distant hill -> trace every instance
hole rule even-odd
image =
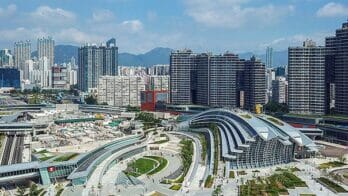
[[[156,64],[169,64],[169,59],[170,53],[174,50],[169,48],[157,47],[143,54],[137,54],[139,55],[128,53],[119,53],[119,65],[128,66],[150,66]],[[70,62],[71,57],[75,57],[77,63],[78,55],[78,49],[79,47],[71,45],[55,45],[55,63],[60,64],[66,62]],[[287,65],[288,58],[288,54],[287,50],[282,51],[273,51],[273,65],[274,67],[283,65]],[[244,53],[240,53],[239,56],[240,58],[247,59],[254,55],[251,51]],[[264,63],[266,58],[265,53],[260,55],[255,55],[258,59],[259,57]],[[37,51],[33,51],[32,56],[37,56]]]
[[[78,58],[78,48],[80,47],[69,45],[58,45],[56,46],[55,47],[55,63],[60,64],[68,62],[70,62],[72,57],[74,57],[77,64]]]
[[[55,56],[55,62],[56,64],[60,64],[70,62],[72,57],[75,57],[77,64],[78,50],[79,47],[71,45],[56,45],[55,48],[55,52],[54,50]],[[33,52],[32,53],[32,57],[36,56],[37,58],[39,52],[35,51]]]
[[[156,64],[169,64],[169,57],[172,50],[173,49],[167,48],[158,47],[153,49],[146,53],[137,55],[129,53],[119,53],[119,65],[128,66],[150,66]],[[75,57],[77,63],[78,55],[78,49],[79,47],[71,45],[56,45],[55,48],[55,63],[60,64],[70,62],[71,58]],[[32,56],[38,56],[37,51],[33,51],[35,52],[32,52]]]
[[[146,66],[150,66],[156,64],[169,64],[169,59],[170,53],[174,50],[169,48],[165,48],[157,47],[159,48],[155,48],[148,52],[143,54],[136,55],[128,53],[120,53],[119,56],[119,65],[128,66],[137,65]]]

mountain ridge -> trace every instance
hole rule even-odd
[[[145,53],[141,54],[134,54],[126,52],[119,53],[119,65],[124,66],[144,66],[148,67],[157,64],[169,64],[169,58],[170,54],[174,49],[163,47],[157,47]],[[75,58],[77,63],[78,55],[78,46],[68,45],[55,45],[55,63],[60,64],[70,62],[72,56]],[[287,65],[288,57],[288,53],[286,49],[281,51],[273,51],[273,66],[275,67],[285,65]],[[244,59],[248,59],[254,55],[258,58],[263,62],[265,62],[266,56],[265,54],[257,54],[250,52],[238,53],[240,58]],[[32,56],[37,56],[37,51],[33,51]]]

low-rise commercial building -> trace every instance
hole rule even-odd
[[[12,87],[17,89],[21,88],[21,74],[20,70],[13,68],[0,68],[0,87]]]

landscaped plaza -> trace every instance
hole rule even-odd
[[[4,186],[8,187],[4,194],[17,194],[22,191],[29,193],[31,187],[41,190],[49,195],[164,195],[239,195],[245,196],[272,195],[346,195],[348,188],[348,168],[345,155],[348,150],[343,146],[323,142],[316,143],[301,132],[278,119],[264,115],[256,115],[239,110],[213,109],[186,117],[161,113],[137,112],[120,112],[114,115],[99,114],[79,111],[50,111],[30,113],[33,118],[28,122],[44,122],[50,124],[46,130],[37,130],[30,137],[32,161],[2,166],[0,182]],[[333,148],[341,150],[339,156]]]

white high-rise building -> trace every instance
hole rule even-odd
[[[98,84],[99,77],[106,75],[110,76],[114,76],[118,75],[118,48],[116,45],[116,40],[113,38],[106,42],[106,46],[104,45],[99,46],[91,45],[86,45],[79,48],[78,55],[79,59],[78,60],[78,85],[79,89],[87,93],[91,87],[91,89],[97,88]]]
[[[1,50],[0,51],[0,67],[13,67],[14,63],[13,55],[12,55],[10,50],[8,49],[3,49]]]
[[[325,62],[326,48],[324,47],[316,46],[315,42],[310,40],[306,40],[301,47],[289,47],[288,52],[289,59],[288,72],[288,84],[289,82],[288,92],[289,98],[288,96],[289,113],[306,114],[316,114],[320,115],[325,114],[326,108],[326,93],[325,86],[326,88],[325,77]]]
[[[70,60],[71,67],[75,69],[76,67],[76,61],[75,57],[71,57],[71,62]]]
[[[29,78],[30,84],[40,84],[41,82],[41,72],[39,70],[35,69],[36,70],[32,70],[29,74]]]
[[[77,70],[73,70],[75,69],[67,71],[67,81],[70,86],[78,84],[77,83]]]
[[[273,66],[273,48],[271,47],[267,47],[266,52],[266,68],[272,68]]]
[[[267,68],[266,71],[266,104],[269,101],[272,96],[272,81],[276,80],[275,79],[275,70],[272,68]]]
[[[280,77],[276,77],[276,78],[272,83],[272,99],[274,102],[281,103],[286,103],[287,101],[287,90],[288,84],[285,77],[278,76]]]
[[[25,80],[29,80],[29,76],[31,71],[33,71],[34,67],[34,61],[32,60],[27,60],[25,63],[24,69],[23,72],[23,79]]]
[[[52,86],[52,70],[50,65],[49,64],[49,59],[46,57],[42,57],[44,58],[39,59],[39,68],[41,79],[40,78],[41,87],[44,88],[51,88]]]
[[[152,75],[154,76],[149,76],[148,87],[147,89],[150,90],[160,91],[164,91],[168,90],[169,92],[169,87],[170,79],[169,75],[162,75],[158,76]]]
[[[23,71],[24,69],[25,63],[26,61],[31,59],[31,42],[28,40],[24,42],[23,41],[15,42],[14,47],[14,63],[15,67]]]
[[[163,64],[164,65],[158,64],[160,65],[153,65],[153,66],[148,68],[148,74],[151,75],[169,75],[169,65]]]
[[[47,57],[49,65],[51,68],[54,64],[54,51],[55,41],[50,37],[46,38],[40,38],[37,40],[37,44],[38,58],[40,59],[44,57]]]
[[[145,91],[145,78],[138,76],[103,76],[99,78],[98,89],[98,103],[107,103],[108,105],[119,106],[141,106],[141,91]]]

